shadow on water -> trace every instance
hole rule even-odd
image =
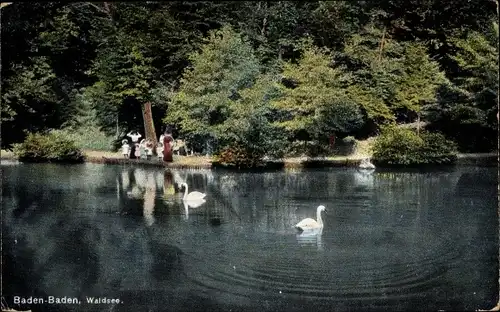
[[[262,173],[198,170],[170,170],[89,164],[69,166],[33,164],[2,167],[3,225],[3,292],[9,307],[20,310],[30,308],[34,311],[187,311],[279,311],[416,310],[468,310],[493,307],[498,298],[498,279],[497,177],[494,169],[472,168],[433,172],[407,172],[380,170],[369,172],[343,168]],[[320,203],[328,207],[323,230],[316,233],[297,233],[292,225],[305,218],[316,218],[315,209]],[[14,297],[77,297],[83,302],[78,305],[15,305]],[[178,187],[183,181],[189,185],[189,190],[208,193],[206,203],[190,206],[182,201],[183,191]],[[86,298],[118,298],[123,302],[116,305],[86,303]]]

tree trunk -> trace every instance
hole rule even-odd
[[[421,134],[420,133],[420,112],[418,112],[417,115],[417,135]]]
[[[115,135],[118,140],[119,137],[119,119],[118,115],[119,116],[117,112],[116,119],[116,135]]]
[[[382,58],[383,48],[384,50],[385,40],[386,28],[384,27],[381,40],[379,47],[379,52],[378,61],[380,62]]]
[[[261,35],[264,39],[265,38],[265,34],[267,23],[267,13],[266,16],[264,16],[261,29]],[[264,8],[265,12],[267,12],[268,6],[267,7],[267,2],[264,2]],[[260,2],[259,4],[259,10],[260,8]]]
[[[143,116],[145,133],[145,139],[149,139],[153,144],[153,154],[157,155],[156,154],[156,152],[157,140],[152,115],[151,104],[150,102],[146,102],[142,107]]]
[[[111,10],[108,2],[104,2],[104,4],[105,10],[109,17],[112,18],[111,14]]]

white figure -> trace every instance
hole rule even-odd
[[[172,141],[171,145],[172,151],[178,155],[180,155],[180,149],[183,148],[186,154],[186,156],[191,155],[192,157],[193,153],[193,150],[189,151],[191,150],[188,149],[187,142],[183,140],[178,139],[174,141]]]
[[[374,165],[371,163],[369,158],[366,158],[362,160],[359,166],[360,169],[375,169],[375,165]]]
[[[183,198],[183,200],[189,202],[189,206],[191,206],[194,208],[193,206],[197,203],[202,202],[202,201],[205,202],[205,199],[206,195],[207,194],[196,191],[189,193],[188,192],[188,187],[187,183],[182,183],[181,186],[183,186],[185,190]]]
[[[323,228],[323,221],[321,216],[321,212],[326,211],[326,210],[325,206],[321,205],[317,207],[317,221],[311,218],[308,218],[304,219],[295,225],[295,229],[296,228],[301,231],[305,231],[319,229]]]
[[[185,211],[185,219],[187,220],[189,217],[189,208],[197,208],[202,205],[206,201],[203,199],[198,201],[193,201],[187,202],[189,201],[183,201],[183,203]]]
[[[354,172],[354,176],[355,184],[358,186],[371,187],[369,188],[373,187],[374,181],[374,177],[373,172],[374,174],[375,169],[361,169],[361,168],[356,170],[356,172]]]
[[[174,140],[176,141],[172,141],[172,143],[171,147],[174,154],[180,155],[180,149],[183,145],[183,141],[181,140]]]
[[[122,147],[122,154],[124,157],[125,158],[129,158],[130,154],[130,147],[127,140],[123,140],[122,143],[123,144]]]
[[[137,158],[140,158],[140,144],[136,143],[132,143],[135,144],[135,152],[134,156]]]
[[[132,132],[132,131],[128,133],[127,136],[130,137],[133,143],[137,143],[139,139],[140,137],[141,139],[142,135],[136,131],[137,132]]]
[[[161,160],[163,159],[163,143],[158,143],[157,147],[156,148],[157,157]]]
[[[146,151],[146,143],[144,138],[139,144],[139,151],[140,159],[145,159],[147,158]]]

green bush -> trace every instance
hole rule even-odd
[[[30,133],[23,143],[14,145],[14,154],[18,157],[20,161],[29,162],[59,162],[80,163],[84,161],[84,156],[81,150],[77,148],[74,142],[65,138],[61,135],[52,133],[46,134]]]
[[[290,157],[298,157],[304,155],[308,157],[314,157],[325,156],[331,153],[328,145],[322,143],[317,141],[295,141],[288,144],[286,151],[286,155]]]
[[[247,151],[249,150],[239,146],[233,146],[224,148],[217,153],[214,157],[214,162],[219,165],[226,167],[239,168],[253,168],[257,167],[262,164],[262,155],[258,153]]]
[[[347,136],[342,139],[342,142],[347,145],[354,145],[356,144],[356,140],[355,137],[351,136]]]
[[[423,157],[428,162],[434,164],[445,164],[454,163],[457,159],[458,148],[456,143],[450,140],[446,139],[443,134],[439,133],[425,132],[421,135],[425,143],[423,148],[421,152]]]
[[[114,150],[114,138],[108,136],[103,132],[98,129],[98,127],[88,126],[82,126],[84,127],[72,128],[66,128],[59,130],[52,130],[51,132],[74,142],[76,146],[80,149],[84,150],[88,150],[109,151]]]
[[[345,156],[351,155],[355,152],[357,144],[357,140],[352,136],[347,136],[342,139],[339,143],[335,144],[334,151],[333,149],[334,154]]]
[[[423,132],[419,135],[412,130],[394,127],[387,127],[382,130],[381,134],[375,141],[373,147],[373,159],[375,163],[382,165],[407,166],[439,164],[451,164],[455,162],[457,158],[457,150],[456,145],[453,141],[447,140],[441,133],[435,133]]]
[[[338,99],[332,99],[332,101],[322,106],[317,110],[317,114],[315,120],[314,127],[317,135],[321,135],[330,133],[345,134],[352,133],[360,129],[364,124],[363,115],[358,104],[346,98],[342,98]]]

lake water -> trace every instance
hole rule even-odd
[[[203,170],[174,170],[90,164],[68,166],[45,164],[2,164],[3,247],[3,295],[8,306],[15,309],[30,308],[34,311],[315,311],[467,310],[492,308],[498,300],[498,254],[497,175],[496,168],[463,167],[441,172],[414,172],[378,171],[370,174],[351,169],[333,169],[263,173],[238,173]],[[316,218],[316,206],[326,205],[323,233],[317,236],[299,236],[292,226],[305,217]],[[186,181],[190,191],[207,192],[207,201],[198,208],[186,208],[174,184]],[[48,296],[76,298],[81,301],[74,304],[47,304]],[[14,295],[20,300],[31,297],[45,299],[44,304],[16,305]],[[119,304],[91,304],[86,301],[89,297],[121,300]]]

